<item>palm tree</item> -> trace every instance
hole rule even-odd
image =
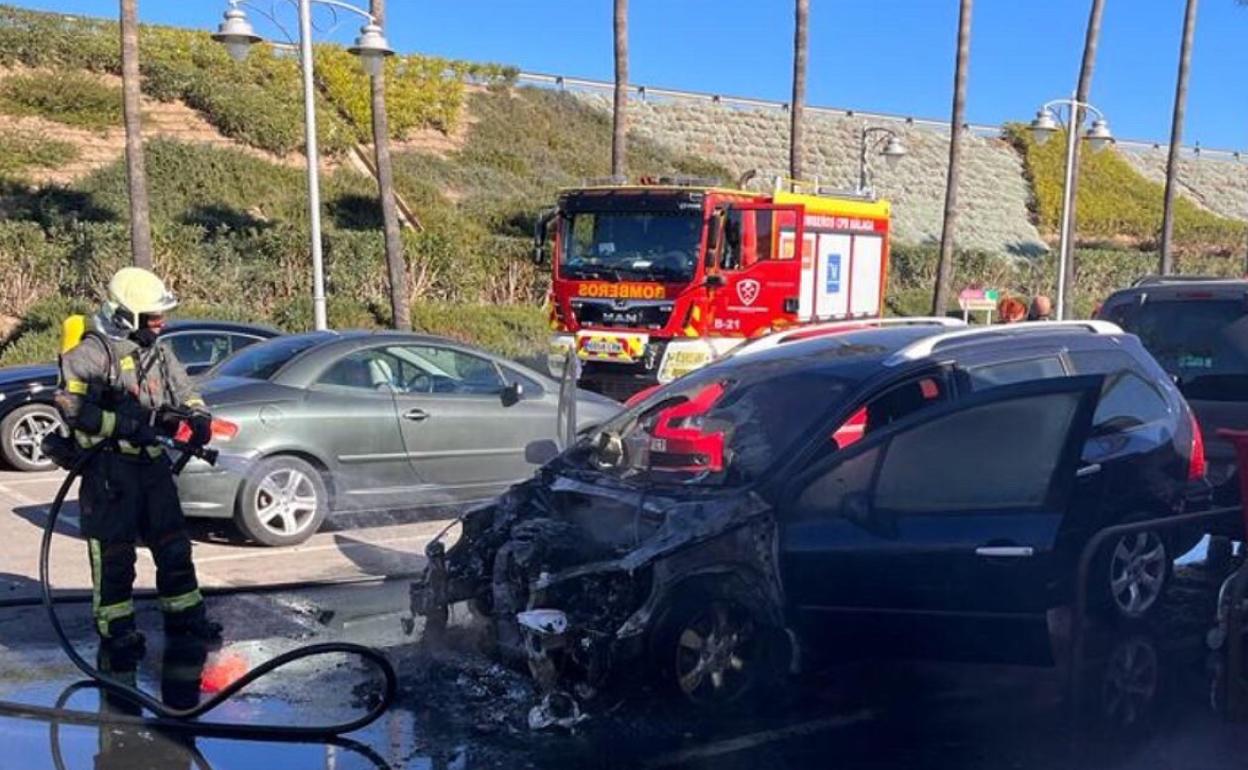
[[[1104,8],[1104,0],[1092,0],[1076,94],[1077,101],[1087,103],[1089,96]],[[1071,220],[1067,229],[1067,241],[1064,245],[1069,256],[1067,261],[1065,281],[1066,290],[1065,305],[1063,309],[1065,316],[1070,316],[1070,309],[1074,307],[1075,280],[1075,257],[1073,247],[1076,241],[1078,178],[1080,142],[1076,142],[1071,177],[1071,200],[1075,202],[1070,213]],[[1071,130],[1075,130],[1083,124],[1083,110],[1078,108]]]
[[[376,77],[371,78],[371,107],[375,157],[384,230],[385,254],[389,280],[393,328],[400,330],[411,330],[411,319],[405,262],[395,195],[389,140],[388,118],[386,109],[384,67]],[[376,24],[384,27],[385,0],[370,0],[370,10]]]
[[[627,97],[628,75],[628,39],[627,34],[628,0],[614,0],[614,36],[615,82],[613,114],[613,128],[611,162],[611,172],[613,176],[624,176],[626,172]]]
[[[1176,192],[1176,178],[1186,105],[1188,79],[1198,0],[1187,0],[1185,13],[1174,108],[1165,182],[1163,217],[1160,244],[1159,270],[1162,275],[1170,275],[1174,270],[1173,248],[1174,203]]]
[[[953,102],[950,132],[950,147],[944,215],[935,289],[933,297],[932,316],[943,316],[947,311],[950,298],[957,212],[957,189],[960,181],[961,161],[961,141],[965,119],[965,109],[973,0],[960,0],[960,5]]]
[[[795,26],[793,83],[791,107],[790,152],[790,164],[789,175],[792,180],[799,180],[802,175],[802,160],[801,156],[803,143],[802,130],[803,114],[805,98],[808,49],[808,41],[807,26],[809,10],[809,0],[795,0]]]
[[[123,89],[123,111],[126,145],[126,165],[130,208],[131,246],[133,262],[136,266],[151,269],[153,262],[150,226],[149,199],[145,169],[143,140],[141,130],[141,88],[139,58],[139,36],[137,0],[120,0],[120,19]]]

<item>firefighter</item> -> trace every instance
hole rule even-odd
[[[108,285],[108,297],[80,341],[61,355],[61,384],[55,399],[80,449],[105,444],[83,469],[80,489],[81,529],[87,538],[93,586],[93,616],[101,641],[113,651],[143,656],[144,638],[136,629],[132,590],[135,577],[136,541],[141,538],[150,550],[157,568],[157,585],[166,634],[217,642],[223,628],[208,618],[198,584],[170,462],[158,440],[161,435],[173,435],[184,419],[191,429],[189,443],[200,447],[211,439],[211,419],[180,363],[155,344],[168,314],[178,302],[156,275],[132,266],[117,272]]]

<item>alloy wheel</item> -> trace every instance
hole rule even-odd
[[[60,420],[48,413],[35,411],[22,416],[14,425],[11,440],[12,447],[24,461],[36,466],[52,466],[52,461],[44,455],[41,444],[44,437],[59,430],[61,426]]]
[[[1112,552],[1109,571],[1110,591],[1117,608],[1126,618],[1141,618],[1159,599],[1164,588],[1168,564],[1165,545],[1155,532],[1148,531],[1120,538]]]
[[[318,507],[317,490],[312,480],[301,471],[291,468],[277,468],[262,479],[255,492],[255,504],[256,518],[263,527],[272,533],[284,537],[295,535],[305,530],[315,518]]]
[[[1107,662],[1102,685],[1102,697],[1103,715],[1111,723],[1120,727],[1129,727],[1139,722],[1149,711],[1157,694],[1159,683],[1159,659],[1155,647],[1146,640],[1137,638],[1128,640],[1116,647]]]
[[[729,703],[749,688],[756,673],[758,642],[753,622],[741,608],[721,601],[714,601],[701,612],[692,617],[676,638],[676,675],[679,689],[689,700],[700,703]]]

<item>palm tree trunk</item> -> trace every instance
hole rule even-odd
[[[963,127],[965,122],[965,111],[973,0],[960,0],[960,6],[953,103],[950,133],[950,144],[945,206],[939,257],[932,309],[932,316],[943,316],[947,313],[950,300],[957,214],[957,192],[960,181]]]
[[[393,329],[411,331],[411,318],[405,261],[395,194],[389,140],[388,118],[385,97],[384,66],[381,74],[371,79],[371,108],[376,167],[384,230],[385,253],[389,282]],[[370,9],[377,25],[384,27],[385,0],[370,0]]]
[[[1187,0],[1183,31],[1166,175],[1163,216],[1160,244],[1160,259],[1159,270],[1162,275],[1168,275],[1174,272],[1173,246],[1174,206],[1178,161],[1184,123],[1189,71],[1198,0]]]
[[[1068,255],[1065,280],[1064,317],[1068,318],[1073,315],[1074,297],[1076,291],[1075,280],[1075,259],[1074,248],[1076,241],[1078,192],[1080,152],[1080,142],[1076,140],[1071,179],[1072,193],[1071,220],[1067,233],[1065,246]],[[1085,44],[1076,94],[1078,102],[1087,103],[1093,74],[1104,8],[1104,0],[1092,0],[1085,40]],[[1070,130],[1078,130],[1083,123],[1083,109],[1078,109]]]
[[[626,176],[627,104],[628,70],[628,0],[614,0],[614,37],[615,79],[611,165],[612,176]]]
[[[795,25],[793,82],[791,106],[790,153],[789,175],[791,179],[798,180],[802,178],[803,116],[806,93],[806,81],[808,50],[808,31],[809,0],[795,0]]]
[[[131,244],[133,262],[136,266],[151,269],[153,264],[148,191],[145,169],[143,140],[141,130],[141,88],[139,58],[139,37],[137,0],[120,0],[123,95],[123,111],[126,145],[126,164],[130,210]]]

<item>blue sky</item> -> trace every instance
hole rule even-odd
[[[947,119],[950,108],[957,0],[812,0],[808,103]],[[631,79],[634,83],[784,100],[790,89],[793,15],[791,0],[631,0]],[[388,36],[398,50],[517,65],[524,70],[605,79],[612,77],[611,0],[388,0]],[[1090,0],[979,0],[975,8],[967,119],[981,124],[1030,119],[1039,104],[1074,90]],[[1106,112],[1118,137],[1162,141],[1168,140],[1184,0],[1108,0],[1091,101]],[[1203,0],[1197,27],[1184,143],[1238,149],[1248,145],[1248,11],[1231,0]],[[143,21],[202,27],[215,27],[225,7],[224,0],[139,0]],[[20,6],[71,13],[116,16],[117,0],[18,0]],[[357,25],[348,20],[333,35],[341,41],[352,37]],[[281,5],[281,12],[293,21],[293,10]]]

